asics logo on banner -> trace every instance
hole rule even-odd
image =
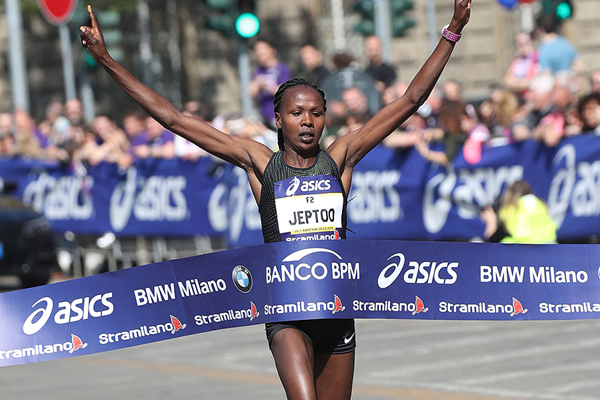
[[[54,177],[44,172],[26,186],[23,193],[23,200],[26,204],[30,205],[37,211],[44,214],[47,218],[54,221],[61,220],[67,220],[84,221],[92,218],[94,211],[94,203],[91,194],[91,190],[94,185],[94,178],[88,175],[82,177],[72,176]]]
[[[293,196],[299,187],[300,185],[300,180],[296,176],[291,182],[289,187],[287,188],[286,193],[287,196]]]
[[[405,272],[403,279],[405,283],[414,284],[434,283],[441,284],[452,284],[456,282],[457,278],[457,274],[453,269],[459,267],[459,262],[441,262],[441,263],[426,261],[420,263],[416,261],[409,261],[409,269]],[[397,253],[388,258],[388,261],[398,257],[397,262],[392,262],[385,267],[381,272],[378,278],[378,286],[383,289],[389,287],[400,275],[403,269],[405,262],[405,256],[401,253]]]
[[[54,314],[54,320],[56,324],[65,324],[82,320],[86,320],[90,317],[96,318],[106,316],[112,314],[114,310],[114,306],[109,299],[113,296],[112,292],[99,294],[92,297],[78,298],[70,302],[64,301],[58,303],[59,310]],[[23,325],[23,332],[28,335],[34,334],[43,328],[50,318],[53,310],[54,302],[51,297],[44,297],[33,303],[32,308],[43,302],[46,305],[37,309],[28,316]]]

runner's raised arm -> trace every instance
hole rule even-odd
[[[396,129],[425,102],[437,81],[453,50],[455,42],[445,38],[441,38],[436,48],[412,81],[404,95],[381,110],[359,130],[355,131],[336,140],[327,150],[338,165],[343,175],[344,184],[349,184],[351,176],[351,170],[363,157],[386,137]],[[460,34],[470,18],[471,0],[455,0],[453,18],[447,28],[451,33]]]
[[[142,107],[145,111],[169,130],[189,140],[210,153],[246,170],[250,178],[254,191],[262,178],[262,173],[272,153],[269,148],[251,139],[237,137],[228,135],[197,119],[184,115],[174,105],[138,80],[109,55],[99,25],[90,5],[87,7],[92,27],[84,26],[80,27],[81,42],[84,48],[90,52],[95,61],[105,69],[120,87]],[[253,181],[253,174],[258,180]]]

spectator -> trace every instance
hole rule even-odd
[[[524,95],[531,81],[538,72],[538,52],[535,48],[531,36],[527,33],[521,32],[516,35],[515,42],[517,49],[517,55],[511,63],[504,78],[504,83],[508,89],[520,94]]]
[[[263,39],[257,41],[254,45],[254,52],[258,66],[254,72],[249,87],[249,93],[256,101],[258,105],[260,114],[265,122],[271,129],[275,129],[273,105],[274,95],[280,84],[290,79],[291,75],[288,66],[277,59],[277,52],[274,46]]]
[[[384,90],[382,97],[383,104],[386,105],[394,101],[402,96],[406,91],[408,87],[408,83],[403,81],[398,81],[393,84]]]
[[[597,135],[600,135],[600,93],[591,93],[580,99],[577,107],[579,116],[583,124],[582,129],[583,133],[593,132]]]
[[[353,64],[355,64],[355,62],[351,55],[341,52],[343,53],[336,53],[332,58],[332,62],[336,71],[340,71],[346,68],[352,68]]]
[[[365,94],[361,90],[356,87],[352,87],[345,89],[342,93],[342,99],[346,106],[348,114],[365,114],[370,115],[369,108],[368,100]]]
[[[63,104],[57,101],[53,101],[46,107],[45,114],[46,120],[51,127],[51,132],[48,138],[48,144],[58,147],[64,146],[67,140],[68,134],[68,130],[70,126],[70,122],[63,114]]]
[[[440,87],[436,85],[433,89],[425,103],[417,111],[420,116],[425,119],[427,128],[432,131],[432,136],[436,138],[442,138],[444,133],[440,126],[439,118],[440,112],[444,97]]]
[[[13,137],[15,129],[14,124],[14,119],[12,113],[8,112],[2,112],[0,115],[0,156],[4,156],[11,155],[13,151]]]
[[[446,166],[450,164],[465,141],[466,136],[463,130],[462,118],[466,115],[464,103],[455,101],[445,100],[440,109],[440,127],[444,130],[444,135],[441,141],[443,144],[443,150],[430,150],[430,142],[440,141],[432,137],[432,133],[428,130],[423,131],[419,141],[415,143],[415,147],[422,157],[431,162]]]
[[[367,100],[370,115],[374,115],[381,107],[381,100],[382,94],[378,90],[376,86],[376,82],[370,75],[365,72],[360,70],[358,65],[348,53],[338,53],[333,56],[332,61],[336,69],[323,82],[322,89],[327,95],[327,101],[335,101],[339,100],[344,101],[343,96],[343,92],[352,87],[357,88]]]
[[[171,131],[167,130],[157,121],[148,115],[145,120],[145,130],[146,128],[148,142],[144,144],[141,144],[134,149],[134,152],[137,157],[144,158],[148,157],[170,159],[175,156],[174,135]]]
[[[65,104],[65,116],[69,121],[71,125],[76,126],[82,126],[84,122],[83,119],[83,110],[81,101],[75,98],[68,100]]]
[[[79,159],[86,160],[92,165],[96,165],[103,161],[117,164],[122,167],[128,166],[131,162],[131,157],[128,153],[129,147],[129,142],[124,132],[118,128],[112,119],[105,115],[100,115],[95,117],[93,124],[93,131],[97,136],[96,140],[89,140],[84,143],[79,151]]]
[[[175,156],[181,159],[195,161],[202,156],[209,155],[206,151],[188,140],[178,135],[175,135],[174,140],[174,144]],[[208,108],[203,104],[196,100],[192,100],[185,103],[182,111],[184,115],[187,115],[203,121],[207,121],[207,116],[209,112]]]
[[[368,65],[365,71],[367,73],[375,79],[377,88],[381,94],[384,92],[386,88],[390,87],[394,83],[397,78],[396,72],[393,67],[383,62],[382,55],[382,45],[379,37],[373,35],[367,37],[365,40],[365,51],[369,61]]]
[[[79,162],[78,152],[79,148],[83,145],[89,133],[85,125],[71,125],[68,132],[68,138],[64,146],[64,150],[67,156],[62,160],[66,161],[70,161],[74,158]]]
[[[125,114],[123,121],[124,130],[130,142],[129,151],[131,154],[136,155],[137,148],[140,147],[143,154],[144,150],[141,146],[145,146],[149,144],[148,133],[146,129],[145,119],[140,112],[134,111],[130,111]]]
[[[583,64],[575,49],[568,40],[557,34],[559,26],[557,21],[552,15],[542,15],[537,19],[535,33],[541,42],[539,49],[539,66],[540,72],[553,74],[563,70],[571,70],[578,72],[583,71]]]
[[[402,149],[412,147],[418,142],[423,131],[429,129],[427,119],[433,118],[433,107],[436,106],[436,113],[439,109],[434,98],[434,93],[440,93],[434,88],[429,97],[416,113],[412,115],[394,132],[385,139],[382,144],[387,147],[397,149]],[[388,104],[404,95],[408,87],[408,83],[402,81],[398,81],[386,89],[383,96],[384,104]],[[442,137],[444,132],[440,131],[441,134],[432,134],[429,136]]]
[[[385,147],[396,149],[405,149],[416,145],[425,136],[431,139],[434,138],[432,131],[428,128],[425,119],[417,113],[415,113],[408,118],[399,128],[385,139],[382,143]]]
[[[450,79],[450,80],[445,81],[442,85],[443,98],[450,101],[459,102],[463,101],[462,92],[462,88],[459,82],[455,80]]]
[[[30,158],[45,158],[35,132],[35,122],[26,110],[19,108],[15,110],[15,129],[13,154],[17,156],[29,157]]]
[[[567,105],[564,111],[565,121],[565,131],[564,133],[565,137],[569,137],[578,135],[583,132],[583,123],[579,116],[577,108],[578,103],[572,103]]]
[[[14,153],[14,140],[12,135],[6,135],[4,136],[0,136],[0,156],[12,156]]]
[[[512,127],[517,118],[522,107],[517,96],[511,90],[504,90],[501,94],[499,100],[495,106],[494,115],[490,121],[490,128],[493,138],[502,138],[505,140],[501,143],[505,144],[510,142],[512,138]]]
[[[347,113],[347,107],[343,101],[334,100],[328,103],[327,108],[327,112],[325,116],[326,134],[323,135],[323,137],[333,136],[336,137],[338,131],[341,127],[345,125],[345,120]]]
[[[481,123],[476,113],[475,107],[471,104],[467,104],[461,117],[461,130],[466,133],[466,141],[463,148],[463,155],[466,161],[471,164],[475,164],[481,161],[481,153],[482,145],[488,142],[491,136],[488,128],[485,124]]]
[[[526,181],[517,181],[507,188],[502,197],[498,215],[491,206],[486,207],[480,215],[486,224],[484,238],[490,242],[539,244],[546,243],[556,243],[556,224],[549,215],[548,210],[543,201],[533,194],[529,185]]]
[[[1,113],[0,114],[0,134],[2,137],[11,136],[14,134],[15,130],[13,114],[9,112],[3,112]]]
[[[572,72],[564,70],[556,73],[554,81],[554,85],[552,93],[552,108],[550,112],[541,119],[540,123],[533,129],[533,138],[544,142],[548,147],[556,147],[564,135],[565,121],[564,110],[570,104],[576,102],[576,95],[577,89],[576,78]]]
[[[37,126],[36,135],[42,149],[46,149],[50,146],[50,142],[52,134],[52,127],[48,120],[44,120]]]
[[[277,149],[277,133],[268,129],[265,125],[261,123],[254,117],[244,117],[238,114],[233,114],[226,119],[225,126],[225,132],[235,136],[250,138],[265,145],[266,146],[272,149]]]
[[[324,78],[329,75],[329,71],[323,64],[322,52],[312,44],[305,44],[300,51],[301,60],[308,73],[306,78],[319,86],[320,86]]]
[[[597,70],[593,70],[590,74],[590,87],[592,92],[596,93],[600,93],[600,69],[595,69]]]
[[[211,119],[211,113],[210,109],[207,105],[200,102],[196,100],[191,100],[184,103],[183,113],[187,113],[185,114],[191,116],[203,121],[207,121]]]
[[[363,127],[366,122],[370,119],[368,114],[350,114],[345,118],[345,123],[338,131],[336,136],[330,135],[322,139],[322,143],[324,148],[329,147],[337,137],[340,137],[357,130]]]
[[[553,103],[553,96],[554,78],[549,75],[539,75],[533,79],[526,97],[527,101],[527,110],[523,117],[514,124],[513,129],[513,135],[516,140],[524,140],[531,137],[531,133],[535,127],[539,124],[542,119],[552,111]]]

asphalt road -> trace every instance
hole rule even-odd
[[[392,399],[423,400],[490,400],[509,399],[600,400],[600,320],[578,321],[498,322],[416,321],[357,320],[358,349],[353,398],[359,400]],[[252,326],[183,337],[132,348],[56,361],[2,368],[0,372],[0,399],[90,400],[119,399],[285,399],[268,349],[262,326]],[[10,290],[10,282],[0,281],[0,287]]]

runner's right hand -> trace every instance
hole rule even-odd
[[[87,5],[87,9],[91,20],[91,27],[87,26],[81,26],[80,29],[81,34],[80,35],[82,46],[91,53],[92,57],[97,63],[102,64],[103,61],[108,60],[110,56],[107,50],[102,33],[100,29],[96,18],[92,10],[91,5]]]

